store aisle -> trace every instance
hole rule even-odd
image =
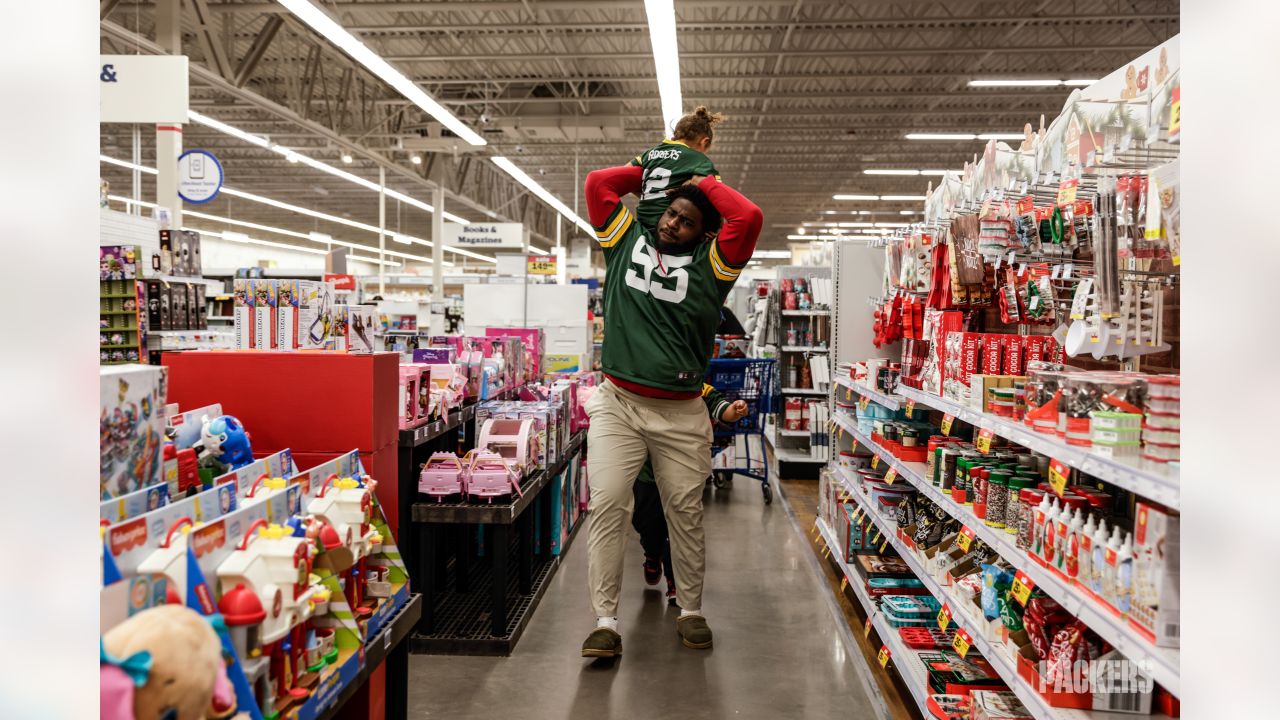
[[[626,653],[615,666],[593,664],[580,656],[580,644],[594,624],[586,591],[587,549],[585,526],[580,532],[512,657],[411,656],[410,666],[409,716],[487,720],[505,716],[533,718],[674,718],[881,717],[880,704],[868,699],[867,668],[860,655],[848,655],[841,635],[849,630],[831,613],[831,593],[820,585],[809,548],[780,500],[766,507],[754,482],[740,477],[731,491],[707,491],[705,520],[708,546],[706,608],[715,636],[715,647],[707,652],[683,648],[673,626],[678,610],[669,608],[658,589],[644,586],[638,537],[629,540],[620,619]]]

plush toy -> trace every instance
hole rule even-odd
[[[227,677],[219,638],[207,618],[189,608],[178,605],[165,605],[142,611],[108,631],[101,639],[100,719],[105,720],[203,720],[207,717],[224,717],[235,705],[235,694]]]

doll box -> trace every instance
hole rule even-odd
[[[163,451],[165,423],[162,410],[165,406],[167,373],[164,367],[134,365],[101,367],[100,375],[100,499],[106,500],[163,483]]]

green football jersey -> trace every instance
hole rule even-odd
[[[665,140],[661,144],[634,158],[629,164],[644,168],[643,189],[637,209],[637,216],[642,226],[651,231],[656,231],[656,224],[670,203],[666,191],[678,187],[695,175],[719,177],[718,172],[708,157],[699,151],[688,146],[683,141]]]
[[[620,202],[603,225],[595,229],[606,259],[605,308],[605,339],[602,362],[604,372],[620,379],[675,392],[699,392],[710,359],[721,308],[742,268],[729,265],[720,254],[716,240],[702,241],[686,254],[659,253],[652,238]]]

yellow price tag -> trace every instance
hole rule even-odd
[[[1010,593],[1013,598],[1025,607],[1029,600],[1031,592],[1034,587],[1034,583],[1022,570],[1016,572],[1011,588]]]
[[[887,647],[882,645],[879,651],[877,658],[878,662],[882,668],[886,668],[891,656],[891,652]]]
[[[975,535],[974,531],[966,526],[963,526],[959,534],[956,539],[956,543],[965,553],[969,552]]]
[[[861,396],[859,400],[858,405],[859,412],[864,413],[866,412],[869,404],[869,399],[865,396]]]
[[[1058,496],[1063,496],[1070,474],[1070,468],[1064,463],[1058,460],[1054,459],[1050,461],[1049,470],[1049,482],[1051,487]]]
[[[940,630],[945,632],[951,621],[951,612],[949,607],[950,606],[944,603],[937,616],[937,622]]]
[[[880,461],[880,456],[874,453],[871,462],[871,469],[877,469]]]
[[[952,646],[953,648],[961,658],[966,657],[972,645],[972,639],[964,629],[957,628]]]
[[[840,588],[840,592],[843,593],[848,586],[849,582],[847,576],[842,579]]]
[[[950,414],[945,414],[942,420],[940,428],[942,435],[950,435],[953,423],[954,423],[954,416]]]
[[[1180,87],[1175,87],[1172,92],[1170,110],[1170,122],[1168,130],[1168,134],[1171,140],[1178,136],[1180,131]]]
[[[977,450],[983,453],[989,453],[991,449],[991,445],[994,434],[990,429],[985,428],[981,429],[975,442],[975,446]]]
[[[873,624],[873,620],[872,616],[868,616],[864,626],[864,637],[869,637]]]
[[[896,468],[890,467],[887,472],[884,479],[884,483],[892,485],[896,481],[897,477],[897,473]]]
[[[880,555],[884,555],[886,552],[888,544],[888,539],[886,538],[881,544],[879,549]]]
[[[906,399],[904,406],[904,411],[907,418],[910,419],[913,417],[915,403],[914,399]]]

